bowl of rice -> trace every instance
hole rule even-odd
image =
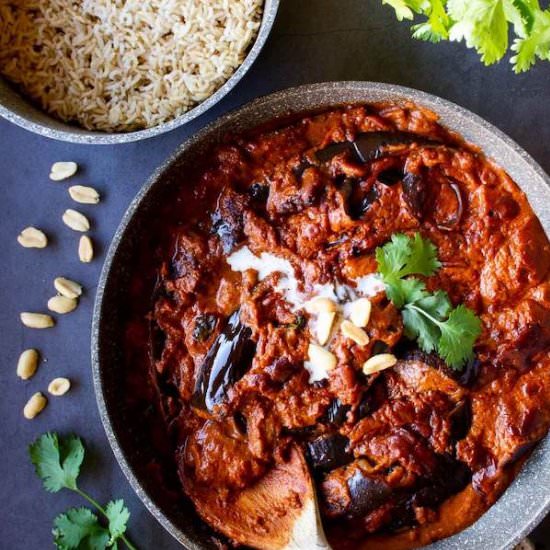
[[[227,94],[245,74],[259,54],[272,28],[280,0],[44,0],[2,0],[0,4],[0,116],[26,129],[51,138],[78,143],[109,144],[136,141],[163,133],[185,124],[208,110]]]

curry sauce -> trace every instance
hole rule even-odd
[[[147,319],[150,335],[136,329],[145,317],[130,322],[126,347],[151,340],[150,353],[136,364],[149,372],[150,400],[161,413],[181,485],[170,488],[190,498],[202,519],[223,535],[225,514],[230,514],[236,496],[286,460],[293,444],[303,450],[314,476],[325,529],[333,548],[413,548],[455,533],[477,519],[504,492],[524,458],[550,427],[550,243],[523,193],[501,168],[438,123],[436,114],[413,105],[376,104],[344,106],[284,121],[240,135],[228,135],[189,173],[181,173],[181,184],[159,222],[155,253],[147,260],[157,279],[154,288],[139,284],[140,272],[135,275],[136,297],[153,302]],[[482,319],[483,330],[475,345],[475,357],[460,369],[452,369],[434,353],[427,354],[405,336],[402,317],[377,281],[374,251],[398,232],[411,235],[417,232],[435,244],[442,267],[425,281],[429,290],[446,290],[453,304],[465,304]],[[304,303],[316,295],[329,295],[344,309],[348,301],[366,295],[371,308],[366,331],[368,343],[359,345],[334,327],[324,347],[336,358],[335,367],[316,379],[308,369],[308,347],[315,338],[315,327]],[[398,360],[394,366],[366,376],[361,367],[373,354],[392,353]]]

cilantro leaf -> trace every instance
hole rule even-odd
[[[428,294],[415,301],[409,301],[402,312],[406,337],[413,339],[418,339],[418,343],[421,349],[427,353],[431,352],[438,349],[441,332],[439,326],[431,320],[443,321],[448,315],[452,307],[447,294],[443,290],[439,290],[433,294]]]
[[[393,302],[396,307],[401,308],[407,303],[419,300],[427,295],[425,284],[421,281],[415,278],[410,278],[406,279],[399,279],[394,281],[390,284],[386,284],[386,293],[389,299]]]
[[[388,297],[399,309],[404,303],[417,300],[425,289],[420,281],[412,279],[404,279],[407,275],[418,274],[428,276],[434,273],[441,265],[437,257],[436,248],[430,240],[423,238],[418,232],[411,238],[404,234],[392,234],[391,241],[376,249],[376,258],[378,265],[378,270],[382,276]]]
[[[406,307],[402,312],[404,327],[404,333],[406,337],[412,340],[416,339],[420,348],[427,353],[431,353],[432,351],[436,350],[438,345],[441,334],[438,326],[422,315],[421,311],[411,307]]]
[[[78,488],[77,479],[84,456],[84,447],[80,438],[73,436],[60,439],[56,433],[45,433],[29,446],[29,454],[37,474],[42,480],[46,491],[57,492],[64,488],[73,490],[95,507],[108,521],[108,528],[103,527],[94,513],[86,508],[73,508],[58,516],[54,521],[53,537],[56,547],[62,550],[105,550],[109,548],[114,550],[118,548],[117,539],[121,539],[130,550],[137,550],[125,535],[130,514],[122,499],[109,502],[105,509],[90,496]]]
[[[436,33],[433,29],[430,23],[426,22],[421,24],[413,25],[411,28],[413,32],[412,34],[413,38],[429,42],[436,43],[440,42],[443,38],[441,35]]]
[[[55,546],[61,550],[71,550],[75,549],[88,550],[104,550],[109,545],[109,531],[100,525],[97,516],[88,509],[83,508],[70,508],[67,512],[56,517],[54,521],[54,527],[53,532]]]
[[[456,22],[450,27],[449,38],[453,41],[465,41],[467,46],[474,49],[479,53],[484,64],[489,65],[494,63],[503,57],[508,47],[508,24],[504,10],[503,0],[448,0],[448,9],[450,17]]]
[[[441,265],[437,257],[437,250],[432,242],[416,233],[412,238],[402,234],[392,234],[391,241],[376,249],[378,268],[384,282],[387,296],[402,313],[405,337],[416,339],[420,348],[428,353],[435,351],[442,357],[451,368],[459,369],[469,359],[473,356],[473,346],[481,331],[481,322],[471,310],[461,305],[454,309],[446,292],[440,289],[430,294],[423,281],[411,276],[415,274],[432,275]]]
[[[534,15],[531,4],[531,0],[509,0],[505,3],[504,7],[507,18],[514,27],[515,32],[518,36],[525,37],[531,33],[534,21]]]
[[[431,316],[441,321],[447,318],[453,308],[448,295],[444,290],[438,290],[434,293],[428,295],[415,302],[418,307],[420,307]]]
[[[382,3],[389,5],[395,10],[396,16],[399,21],[401,21],[404,19],[412,20],[414,16],[413,10],[411,8],[411,2],[404,0],[382,0]]]
[[[533,22],[530,33],[526,33],[525,37],[516,38],[512,46],[512,50],[517,53],[511,59],[516,73],[527,71],[535,62],[537,57],[542,60],[550,60],[550,9],[543,12],[541,11],[535,12]]]
[[[446,0],[433,0],[430,2],[423,2],[424,14],[428,16],[428,20],[423,29],[413,27],[413,37],[436,42],[449,38],[448,32],[451,22],[450,18],[445,9]]]
[[[515,34],[511,49],[515,53],[510,60],[516,73],[528,70],[538,59],[550,61],[550,6],[542,10],[539,0],[382,0],[382,3],[392,7],[398,20],[414,20],[416,14],[422,18],[420,22],[412,25],[413,37],[419,39],[436,43],[442,40],[464,41],[467,47],[475,49],[481,57],[482,63],[489,65],[499,61],[505,54],[509,45],[509,27],[512,26]]]
[[[130,514],[122,499],[113,501],[109,502],[106,508],[106,515],[109,521],[109,527],[110,537],[109,544],[111,545],[115,543],[116,539],[120,538],[126,532],[127,524]]]
[[[80,439],[73,436],[64,439],[60,444],[56,433],[46,433],[37,439],[28,449],[37,474],[42,480],[46,491],[57,492],[63,488],[77,490],[76,482],[84,456],[84,448]]]
[[[428,276],[432,275],[435,271],[441,267],[441,264],[437,257],[437,250],[434,244],[428,239],[424,239],[419,233],[415,233],[414,237],[411,243],[410,250],[410,255],[402,275],[417,274]]]
[[[441,265],[437,257],[437,253],[436,248],[429,239],[424,239],[419,233],[415,233],[413,238],[401,233],[397,233],[392,235],[390,242],[376,249],[376,257],[378,264],[378,269],[384,279],[389,278],[401,278],[407,275],[414,274],[421,274],[427,276],[432,275]]]
[[[473,345],[481,333],[482,328],[480,319],[474,313],[474,312],[463,305],[459,305],[450,314],[446,322],[440,324],[441,336],[438,348],[439,353],[450,367],[458,370],[464,363],[473,358]]]
[[[396,233],[391,236],[391,241],[387,243],[382,247],[376,248],[376,258],[378,265],[378,270],[384,279],[388,279],[392,276],[399,278],[400,271],[405,265],[411,254],[410,240],[405,234]]]

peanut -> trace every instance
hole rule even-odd
[[[17,374],[21,379],[26,380],[32,377],[35,373],[38,367],[39,357],[37,350],[33,349],[27,349],[21,353],[17,365]]]
[[[29,420],[34,418],[44,409],[47,404],[47,399],[41,392],[37,392],[33,394],[24,407],[23,412],[24,417]]]

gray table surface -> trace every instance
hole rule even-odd
[[[132,511],[129,534],[141,549],[174,549],[181,548],[150,515],[132,491],[111,454],[97,411],[93,392],[89,353],[90,326],[95,287],[106,248],[128,203],[157,165],[187,136],[218,115],[257,96],[292,85],[325,80],[369,80],[396,83],[425,90],[455,102],[479,114],[511,136],[550,173],[550,63],[541,64],[527,74],[515,76],[506,61],[489,68],[483,67],[474,53],[457,44],[431,45],[410,40],[408,26],[397,22],[390,9],[377,0],[283,0],[274,31],[259,59],[235,90],[213,110],[186,127],[145,142],[115,146],[88,146],[67,144],[42,138],[0,120],[0,183],[1,187],[0,244],[0,332],[1,336],[0,401],[0,548],[33,550],[52,547],[50,531],[55,515],[82,501],[68,491],[54,495],[44,492],[30,465],[26,450],[28,443],[45,431],[75,432],[85,438],[88,450],[81,486],[105,503],[111,497],[123,497]],[[75,160],[82,169],[72,182],[92,185],[101,190],[104,199],[100,205],[81,208],[93,221],[92,235],[97,245],[97,258],[88,266],[77,261],[77,235],[61,224],[62,211],[72,206],[64,184],[48,181],[50,163],[59,160]],[[60,319],[56,327],[45,332],[22,328],[17,317],[20,311],[44,310],[47,299],[54,294],[52,280],[61,274],[82,282],[86,290],[77,311]],[[73,380],[73,390],[64,398],[52,398],[46,410],[33,422],[26,421],[20,412],[29,395],[45,388],[54,376],[67,376]],[[36,376],[26,383],[14,376],[18,354],[28,346],[40,349],[44,359]],[[16,244],[16,236],[27,224],[42,227],[51,237],[51,246],[44,250],[26,250]],[[550,548],[550,522],[548,518],[533,536],[541,548]]]

